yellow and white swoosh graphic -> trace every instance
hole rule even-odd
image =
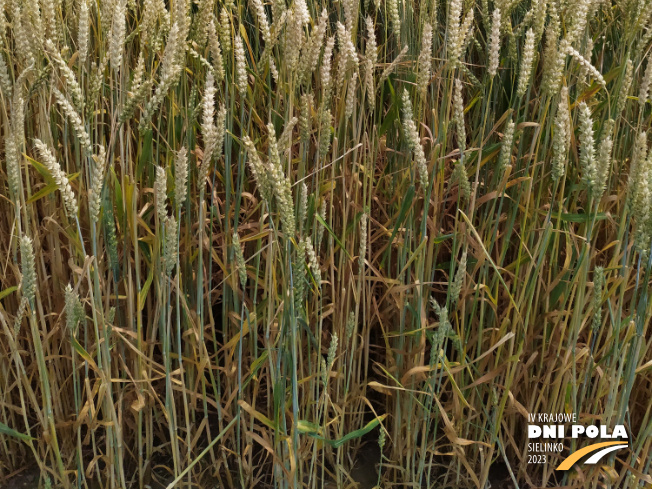
[[[588,459],[584,464],[596,464],[602,457],[611,452],[622,448],[626,448],[628,445],[620,441],[616,441],[614,442],[603,442],[590,445],[575,452],[565,459],[556,469],[557,470],[564,471],[569,469],[584,456],[597,451],[597,452]]]

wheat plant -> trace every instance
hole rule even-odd
[[[650,140],[652,64],[652,4],[647,0],[339,0],[0,0],[0,481],[34,470],[40,487],[80,488],[233,487],[317,488],[390,487],[464,488],[513,487],[641,488],[652,485],[652,372],[650,287],[652,283],[652,163]],[[578,444],[572,440],[545,465],[528,464],[527,413],[577,413],[580,422],[628,428],[628,446],[595,465],[579,465],[565,473],[553,470]]]

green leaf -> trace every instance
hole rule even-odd
[[[11,287],[10,287],[1,291],[0,292],[0,300],[1,300],[12,293],[18,289],[18,286],[13,286]]]
[[[48,184],[37,192],[31,195],[27,201],[28,204],[35,202],[48,195],[56,191],[57,187],[56,183],[53,182]]]
[[[400,116],[399,107],[400,101],[397,100],[394,88],[389,77],[386,82],[386,83],[389,88],[391,96],[392,102],[386,114],[380,127],[378,132],[380,136],[385,135],[388,131],[394,124],[397,120],[400,124]]]
[[[268,350],[263,350],[261,354],[257,359],[252,362],[250,370],[251,372],[243,382],[243,387],[247,386],[250,382],[257,374],[259,370],[267,359],[269,354]]]
[[[361,437],[368,433],[380,424],[380,423],[387,415],[386,414],[375,418],[360,429],[351,432],[337,440],[326,439],[320,434],[322,431],[321,427],[313,423],[301,419],[297,424],[297,430],[300,432],[312,437],[323,441],[336,448],[340,447],[347,442]]]
[[[335,241],[345,253],[350,260],[352,258],[341,242],[332,230],[319,214],[315,214],[315,217],[324,227],[334,239]]]
[[[433,241],[434,244],[439,244],[447,240],[452,238],[455,235],[451,234],[443,234],[445,235],[441,235],[434,238]]]
[[[146,131],[141,137],[141,151],[139,159],[137,164],[136,173],[137,176],[142,176],[148,164],[154,161],[153,152],[153,132],[149,126]]]
[[[19,432],[13,429],[1,422],[0,423],[0,434],[2,434],[14,437],[20,439],[24,441],[30,441],[35,439],[25,434]]]
[[[415,192],[415,188],[412,184],[408,190],[405,196],[402,198],[403,200],[401,208],[390,238],[388,246],[383,259],[383,264],[388,256],[391,249],[391,245],[397,232],[399,228],[402,224],[407,214],[413,203]]]
[[[138,294],[138,311],[142,310],[145,304],[145,300],[153,279],[153,267],[150,267],[150,272],[143,287]]]
[[[569,222],[582,223],[591,222],[595,218],[596,221],[602,220],[606,219],[606,213],[598,213],[597,215],[580,213],[563,213],[561,216],[561,220]]]
[[[24,155],[27,161],[32,164],[36,170],[40,173],[44,180],[49,184],[55,183],[53,178],[50,172],[46,166],[34,159],[26,155]]]
[[[73,335],[71,341],[73,348],[90,366],[94,371],[99,371],[97,365],[91,356],[83,347]]]
[[[320,426],[314,423],[304,420],[299,420],[296,427],[299,432],[305,434],[312,436],[316,435],[322,431]]]
[[[50,182],[43,188],[34,194],[31,195],[27,201],[27,203],[32,203],[44,197],[57,190],[58,186],[50,177],[49,179],[45,179]],[[69,181],[73,181],[79,176],[79,172],[67,176]]]

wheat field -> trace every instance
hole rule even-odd
[[[93,489],[134,488],[527,488],[552,487],[633,489],[652,486],[652,356],[650,345],[652,246],[652,2],[643,0],[171,0],[0,0],[0,485],[30,470],[36,487]],[[529,464],[528,413],[576,413],[579,423],[627,427],[628,446],[595,464],[556,472],[557,464],[580,445],[571,440],[545,464]]]

